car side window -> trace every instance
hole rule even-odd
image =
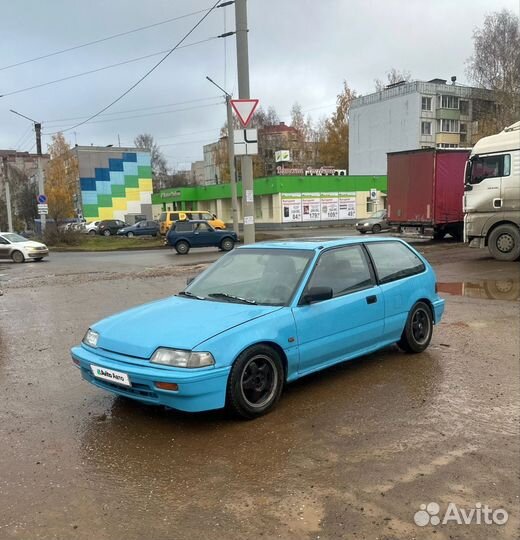
[[[0,237],[0,244],[5,245],[9,244],[9,242],[5,239],[2,237]]]
[[[420,273],[425,270],[425,264],[406,246],[398,242],[379,242],[377,243],[367,243],[366,246],[373,260],[380,283],[385,283]]]
[[[192,230],[192,223],[188,222],[176,221],[174,230],[178,232],[191,232]]]
[[[510,162],[511,158],[509,154],[505,154],[503,155],[481,156],[472,160],[471,175],[469,179],[469,184],[477,184],[488,178],[502,177],[510,175]]]
[[[206,232],[210,230],[207,224],[205,223],[197,223],[195,227],[195,230],[198,232]]]
[[[330,250],[323,253],[319,259],[307,286],[307,290],[313,287],[332,287],[334,297],[338,296],[366,288],[374,285],[374,281],[367,258],[361,245],[356,245],[347,247]]]

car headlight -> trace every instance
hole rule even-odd
[[[85,335],[82,342],[91,347],[96,348],[97,346],[98,341],[99,337],[99,333],[96,332],[89,328]]]
[[[362,225],[366,227],[369,226],[369,223],[367,222],[368,223],[365,223]]]
[[[167,365],[175,367],[188,368],[197,368],[210,366],[215,364],[212,354],[208,352],[195,352],[165,348],[158,348],[153,355],[150,361],[154,363]]]

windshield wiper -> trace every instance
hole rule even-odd
[[[236,296],[221,292],[217,292],[215,293],[210,293],[209,292],[208,297],[221,299],[226,299],[232,301],[237,301],[242,303],[255,305],[258,303],[254,300],[251,300],[244,298]]]
[[[205,300],[205,298],[201,296],[196,295],[188,291],[182,291],[178,293],[178,296],[184,296],[200,300]]]

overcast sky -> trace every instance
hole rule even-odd
[[[466,83],[465,62],[472,52],[472,33],[489,11],[506,8],[518,13],[518,0],[315,0],[248,0],[251,97],[259,98],[264,107],[274,106],[282,120],[289,122],[291,105],[296,101],[316,120],[332,111],[343,80],[360,93],[372,93],[375,78],[383,78],[391,67],[409,70],[414,79],[449,78],[455,74],[459,83]],[[169,49],[201,18],[201,13],[90,46],[7,69],[1,68],[66,48],[209,8],[214,0],[91,0],[87,1],[53,0],[3,0],[0,39],[0,94],[9,94],[35,85]],[[102,145],[112,144],[131,145],[136,134],[147,132],[155,137],[172,167],[179,169],[189,167],[189,162],[202,158],[202,145],[215,140],[225,119],[225,108],[217,90],[204,79],[207,74],[230,92],[237,93],[235,37],[211,40],[175,51],[161,66],[123,99],[94,121],[64,133],[70,143]],[[43,123],[44,134],[66,128],[99,111],[126,90],[160,59],[159,55],[110,69],[0,98],[0,149],[11,148],[34,151],[34,135],[29,122],[8,112],[13,109]],[[204,40],[234,29],[234,6],[214,10],[186,41],[186,45]],[[45,135],[45,150],[51,136]]]

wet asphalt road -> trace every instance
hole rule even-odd
[[[0,539],[94,539],[261,538],[472,539],[518,538],[520,504],[519,373],[520,326],[520,285],[519,264],[494,262],[487,254],[454,244],[425,245],[423,250],[435,267],[448,308],[427,352],[412,357],[390,348],[289,385],[274,413],[252,422],[235,421],[224,412],[191,415],[145,406],[112,396],[81,381],[68,353],[91,323],[116,311],[176,292],[218,252],[191,254],[182,258],[183,267],[169,262],[180,258],[167,253],[53,254],[48,262],[20,265],[0,264],[0,462]],[[507,525],[464,525],[416,526],[412,518],[421,505],[431,502],[473,509],[478,502],[509,511]],[[175,314],[162,324],[175,324]]]

